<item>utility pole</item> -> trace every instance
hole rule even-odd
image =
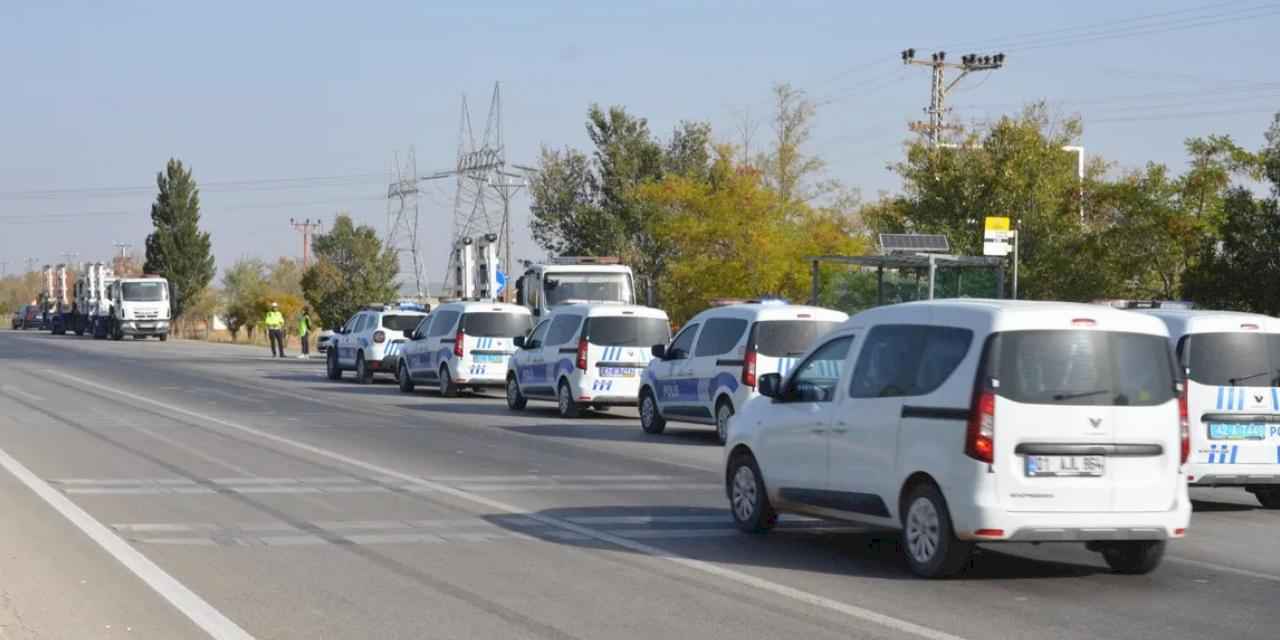
[[[7,277],[7,261],[0,261],[0,278]]]
[[[120,259],[127,259],[128,255],[128,251],[133,245],[129,243],[118,242],[114,242],[112,246],[120,250]]]
[[[34,271],[35,264],[39,262],[39,258],[33,257],[29,257],[25,259],[27,266],[27,272],[30,273]]]
[[[946,62],[946,51],[932,53],[929,61],[915,59],[916,49],[910,48],[901,52],[902,63],[926,66],[931,68],[931,93],[930,106],[923,110],[929,117],[928,122],[913,122],[908,126],[913,132],[924,133],[932,146],[936,146],[940,143],[945,130],[959,128],[954,125],[947,125],[944,120],[948,110],[945,105],[947,93],[962,79],[970,73],[977,71],[991,71],[1004,67],[1005,54],[986,55],[968,54],[963,56],[960,64]],[[948,84],[945,80],[945,72],[948,68],[960,71],[960,75]]]
[[[309,255],[311,243],[311,238],[313,231],[319,230],[322,224],[320,220],[313,222],[308,218],[302,221],[297,221],[291,218],[290,223],[293,228],[302,234],[303,249],[302,253],[303,259],[303,270],[307,269],[309,265]]]
[[[69,267],[73,267],[73,258],[78,257],[79,253],[77,252],[65,252],[61,255],[63,255],[65,259],[64,264]]]

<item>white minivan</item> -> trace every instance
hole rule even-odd
[[[586,405],[601,410],[611,406],[636,405],[641,374],[650,359],[652,346],[666,343],[671,333],[667,313],[654,308],[616,303],[572,303],[555,306],[527,337],[516,338],[515,345],[519,348],[510,359],[506,374],[507,402],[511,410],[523,410],[530,399],[556,401],[560,416],[568,418],[577,417]]]
[[[1243,486],[1267,509],[1280,509],[1280,320],[1263,315],[1223,311],[1162,309],[1140,311],[1160,319],[1167,325],[1179,363],[1186,373],[1185,402],[1188,410],[1191,452],[1187,477],[1192,486]]]
[[[1084,542],[1119,573],[1146,573],[1160,564],[1167,540],[1184,536],[1191,512],[1183,466],[1187,452],[1187,431],[1180,415],[1175,366],[1165,325],[1155,318],[1093,305],[995,300],[948,300],[901,304],[862,311],[821,340],[785,378],[776,374],[760,376],[758,396],[738,411],[726,450],[726,488],[734,520],[746,532],[767,531],[782,510],[901,529],[909,568],[926,578],[952,575],[966,566],[975,542]]]
[[[645,370],[641,383],[639,408],[641,427],[647,433],[662,434],[669,419],[714,425],[721,445],[727,440],[729,419],[754,394],[758,375],[787,372],[818,338],[848,319],[847,314],[829,309],[789,304],[782,300],[721,305],[701,312],[688,321],[669,345],[653,347],[654,358]]]
[[[437,386],[444,397],[454,397],[463,386],[479,392],[487,387],[505,387],[506,362],[514,350],[513,338],[525,335],[532,326],[530,311],[524,306],[490,301],[459,301],[440,305],[415,328],[405,332],[408,340],[401,349],[396,371],[400,390],[407,393],[413,391],[417,382]]]

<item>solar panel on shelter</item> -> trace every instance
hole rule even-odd
[[[950,252],[949,242],[947,236],[940,234],[879,234],[879,241],[881,254],[912,253],[937,253],[946,254]]]

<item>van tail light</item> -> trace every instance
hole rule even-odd
[[[458,331],[455,337],[453,352],[456,357],[460,358],[464,357],[465,335],[464,331]]]
[[[757,382],[757,352],[754,350],[748,350],[745,354],[743,362],[743,367],[741,377],[741,381],[744,385],[755,388]]]
[[[989,464],[993,462],[995,426],[995,394],[989,391],[981,391],[975,394],[967,427],[965,446],[965,454],[974,459]]]
[[[576,367],[581,370],[586,371],[588,367],[587,359],[588,355],[588,342],[584,337],[578,342],[576,361]]]
[[[1190,435],[1188,401],[1188,384],[1184,381],[1181,385],[1178,404],[1179,411],[1180,447],[1180,463],[1184,464],[1188,463],[1190,451]]]
[[[380,331],[375,331],[372,337],[374,343],[380,344],[384,342],[386,338],[384,331],[378,330]]]

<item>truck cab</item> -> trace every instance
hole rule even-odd
[[[167,339],[170,327],[171,307],[169,285],[166,279],[158,276],[145,276],[133,278],[120,278],[108,287],[112,301],[111,337],[117,341],[128,335],[138,339],[154,336],[163,341]]]
[[[635,304],[635,292],[634,277],[630,267],[621,264],[616,257],[561,257],[553,259],[550,263],[530,265],[516,283],[517,303],[530,309],[535,318],[545,317],[553,307],[569,303],[619,303],[627,305]]]

